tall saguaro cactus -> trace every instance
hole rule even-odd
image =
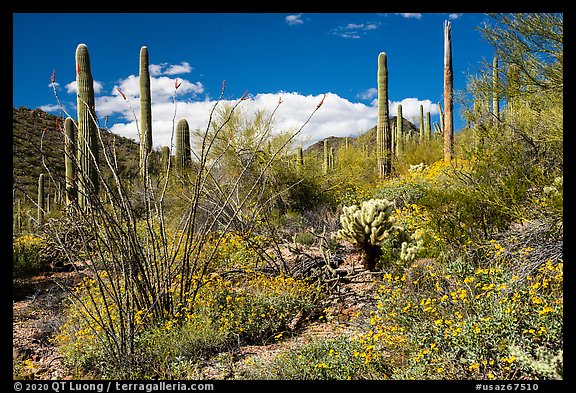
[[[65,138],[64,142],[65,154],[65,185],[66,205],[69,205],[76,201],[77,195],[76,172],[76,166],[75,162],[76,153],[76,149],[75,126],[72,118],[68,117],[64,123]]]
[[[94,90],[90,64],[90,60],[88,49],[85,44],[79,44],[76,50],[76,66],[77,74],[76,79],[78,92],[77,96],[78,118],[78,161],[80,167],[77,186],[79,195],[78,197],[80,208],[85,209],[89,207],[90,195],[98,195],[99,187],[99,180],[96,166],[98,161],[98,143],[97,128],[94,104]]]
[[[139,71],[140,97],[140,167],[142,178],[146,172],[147,174],[147,159],[152,149],[152,118],[151,101],[150,84],[148,48],[146,46],[142,46],[140,50],[140,67]]]
[[[493,69],[492,84],[493,82],[492,91],[492,106],[494,118],[495,122],[499,120],[499,87],[498,64],[498,58],[495,56],[493,60]]]
[[[453,118],[453,80],[452,57],[451,22],[445,20],[444,25],[444,107],[445,113],[443,117],[444,147],[444,162],[450,162],[453,158],[454,137]]]
[[[170,159],[170,148],[167,146],[163,146],[161,149],[161,157],[162,167],[164,170],[168,170],[169,169]]]
[[[429,111],[427,111],[426,114],[425,126],[426,136],[426,140],[431,142],[432,138],[431,119],[431,116]]]
[[[301,174],[304,163],[303,154],[303,150],[302,146],[299,146],[297,150],[296,166],[298,174]]]
[[[419,130],[420,132],[419,137],[420,141],[424,141],[425,139],[424,117],[424,114],[423,105],[420,105],[419,108]]]
[[[45,206],[45,176],[43,173],[39,175],[38,184],[38,188],[37,203],[38,205],[37,210],[37,219],[39,224],[43,223],[44,212]]]
[[[176,129],[176,163],[178,168],[182,169],[189,166],[191,158],[190,137],[189,125],[186,119],[180,119],[177,124]]]
[[[378,102],[377,135],[376,151],[378,171],[380,178],[390,174],[392,168],[391,131],[389,121],[388,90],[388,79],[387,56],[385,52],[381,52],[378,57],[378,72],[377,76],[378,86]]]
[[[323,173],[324,175],[328,174],[329,170],[329,154],[328,143],[327,139],[324,139],[323,144]]]
[[[396,155],[397,157],[402,150],[403,150],[404,144],[404,140],[403,123],[402,106],[400,103],[397,108],[397,114],[396,137]]]

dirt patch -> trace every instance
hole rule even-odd
[[[78,274],[74,272],[49,273],[28,279],[15,281],[13,288],[13,360],[14,378],[23,379],[66,379],[71,377],[69,372],[62,362],[63,358],[58,354],[51,340],[57,333],[60,326],[63,322],[63,302],[68,294],[63,286],[72,286],[78,280]]]

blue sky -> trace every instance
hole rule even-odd
[[[443,99],[443,21],[450,20],[452,24],[454,81],[456,91],[465,89],[466,76],[477,71],[482,61],[493,59],[493,49],[483,40],[477,27],[490,18],[482,14],[413,13],[409,14],[343,13],[183,13],[119,13],[50,14],[14,13],[13,18],[13,105],[40,108],[55,114],[61,113],[49,79],[56,69],[56,90],[63,105],[73,116],[76,110],[74,87],[75,73],[75,49],[80,42],[88,46],[96,92],[97,117],[109,116],[108,125],[113,132],[138,140],[132,109],[138,115],[138,96],[139,51],[142,45],[148,46],[151,66],[154,146],[169,145],[172,130],[174,81],[178,79],[182,84],[177,93],[177,118],[187,118],[192,128],[204,128],[214,99],[220,95],[223,79],[226,83],[225,100],[238,100],[247,89],[252,99],[242,102],[241,107],[248,115],[258,109],[273,109],[281,96],[283,102],[276,115],[275,129],[284,130],[300,126],[326,93],[325,103],[302,132],[301,141],[306,144],[330,136],[358,135],[376,124],[375,92],[378,54],[383,51],[388,54],[389,98],[393,116],[397,104],[402,101],[404,116],[416,122],[420,104],[431,113],[432,122],[438,121],[437,103]],[[460,116],[460,106],[455,105],[455,129],[465,125]],[[120,88],[129,98],[129,104],[122,99],[116,88]]]

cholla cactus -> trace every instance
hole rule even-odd
[[[418,252],[422,248],[423,242],[423,235],[421,231],[422,230],[418,230],[411,235],[406,235],[402,228],[400,237],[402,241],[400,246],[399,255],[400,260],[404,262],[410,262],[414,260]]]
[[[395,210],[395,204],[385,199],[371,199],[363,202],[361,206],[354,205],[343,208],[343,213],[340,217],[342,228],[337,232],[336,237],[340,239],[349,241],[357,246],[362,252],[362,261],[365,267],[369,270],[373,270],[382,253],[380,245],[383,241],[391,235],[391,230],[396,229],[395,225],[395,219],[392,215]]]

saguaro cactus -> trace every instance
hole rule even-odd
[[[142,178],[147,172],[147,159],[152,149],[152,118],[149,69],[149,62],[148,49],[146,46],[142,46],[140,50],[140,72],[139,76],[140,90],[140,167]]]
[[[324,139],[323,144],[323,172],[325,175],[328,174],[329,170],[329,154],[328,143],[327,139]]]
[[[402,109],[402,105],[400,103],[397,108],[397,114],[396,137],[396,155],[397,157],[402,150],[403,150],[404,144],[403,121]]]
[[[44,215],[45,201],[45,176],[43,173],[39,175],[38,183],[37,208],[37,219],[39,224],[42,224]]]
[[[492,91],[492,106],[494,118],[495,122],[499,120],[499,87],[498,64],[498,58],[495,56],[493,60],[493,69],[492,84],[493,82]]]
[[[163,146],[161,149],[161,156],[162,168],[165,168],[163,169],[168,170],[170,161],[170,148],[167,146]]]
[[[89,195],[98,195],[99,187],[99,180],[96,166],[98,161],[98,143],[97,128],[94,104],[94,91],[88,49],[85,44],[79,44],[76,50],[76,66],[77,74],[76,79],[78,92],[77,96],[78,118],[78,160],[80,168],[78,176],[77,190],[79,194],[78,198],[80,207],[83,209],[89,208]]]
[[[431,141],[432,139],[431,120],[431,116],[429,111],[427,111],[426,114],[425,126],[426,136],[427,141]]]
[[[424,141],[425,139],[424,119],[424,114],[423,105],[420,105],[419,108],[419,133],[420,131],[419,137],[420,141]]]
[[[444,147],[444,162],[450,162],[453,158],[454,133],[453,124],[453,80],[452,57],[451,24],[449,21],[445,21],[444,24],[444,106],[445,114],[443,117]]]
[[[76,149],[75,126],[72,118],[68,117],[64,123],[65,138],[64,142],[65,158],[65,185],[66,205],[72,204],[77,198],[76,171],[76,165],[75,161],[76,153]]]
[[[330,150],[328,160],[329,172],[332,172],[334,169],[334,147],[330,147]]]
[[[297,171],[299,174],[303,171],[302,170],[304,163],[303,154],[303,150],[302,146],[299,146],[297,150],[296,165]]]
[[[182,169],[186,167],[190,164],[191,157],[189,125],[186,119],[180,119],[177,124],[176,129],[176,163],[178,168]]]
[[[378,86],[378,103],[377,136],[376,151],[378,171],[381,178],[391,173],[392,166],[391,131],[389,121],[388,90],[388,79],[387,56],[385,52],[381,52],[378,57],[378,72],[377,76]]]

